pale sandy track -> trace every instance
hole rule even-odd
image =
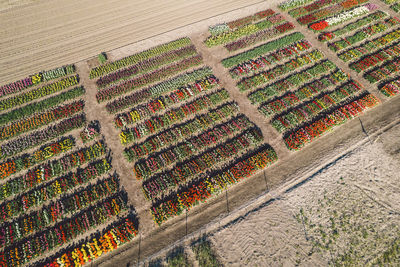
[[[178,0],[156,1],[131,1],[125,0],[111,1],[77,0],[65,1],[59,0],[49,1],[39,0],[32,4],[27,4],[0,11],[0,22],[2,26],[0,30],[0,84],[4,84],[35,72],[82,60],[94,56],[100,52],[107,51],[165,32],[223,13],[259,2],[259,0],[209,1],[202,0],[188,1]]]

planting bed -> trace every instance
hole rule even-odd
[[[126,193],[120,188],[118,174],[112,171],[112,159],[109,155],[109,148],[100,134],[100,124],[96,122],[88,123],[86,119],[84,95],[85,89],[80,82],[80,76],[76,74],[74,64],[29,76],[25,79],[0,87],[0,110],[0,201],[0,266],[15,266],[34,263],[41,266],[59,266],[53,264],[78,265],[87,263],[131,240],[137,234],[137,222],[127,202]]]
[[[332,128],[356,116],[365,109],[375,106],[379,100],[362,88],[360,84],[339,68],[319,50],[314,48],[301,32],[294,32],[222,60],[222,65],[228,69],[231,76],[235,80],[238,87],[258,109],[278,132],[283,134],[284,141],[289,149],[296,150]]]
[[[363,77],[371,83],[377,84],[379,90],[386,96],[392,96],[398,93],[397,84],[398,83],[397,74],[399,70],[398,63],[400,33],[399,28],[400,22],[399,18],[390,16],[387,12],[379,10],[379,6],[372,4],[367,1],[324,1],[320,0],[310,4],[299,6],[288,11],[301,24],[308,25],[309,28],[318,34],[318,39],[326,44],[328,48],[337,54],[339,58],[348,64],[350,68],[363,75]],[[348,8],[352,8],[348,11],[341,11]],[[389,0],[385,2],[389,5]]]
[[[119,131],[126,161],[130,162],[136,178],[141,181],[144,195],[147,200],[152,201],[151,211],[155,222],[160,224],[169,218],[179,214],[233,184],[267,166],[277,159],[275,152],[269,145],[264,143],[264,139],[259,128],[241,113],[238,106],[214,75],[212,70],[203,63],[202,57],[194,47],[189,38],[182,38],[92,69],[91,77],[99,88],[96,96],[98,102],[108,101],[105,107],[110,114],[114,114],[114,125]]]

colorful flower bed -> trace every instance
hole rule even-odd
[[[38,85],[38,84],[55,79],[69,75],[75,72],[75,68],[74,65],[69,65],[62,67],[58,68],[33,75],[26,78],[0,87],[0,98],[5,96],[19,92],[24,90],[32,86]]]
[[[202,63],[202,57],[199,55],[197,55],[192,57],[184,59],[178,62],[173,63],[169,65],[156,70],[150,73],[146,73],[136,78],[129,80],[118,85],[113,87],[100,90],[96,95],[96,98],[99,103],[104,101],[113,99],[119,95],[123,94],[141,87],[153,82],[159,81],[168,77],[179,73],[188,68],[196,66]]]
[[[4,179],[14,174],[31,167],[37,164],[49,159],[62,153],[71,150],[75,145],[75,139],[71,136],[67,136],[69,137],[64,137],[59,140],[49,144],[43,146],[37,150],[32,153],[28,154],[24,154],[20,156],[10,159],[4,162],[0,163],[0,179]]]
[[[0,247],[9,246],[13,243],[37,231],[40,231],[54,223],[66,218],[69,215],[78,213],[82,209],[92,206],[93,204],[98,205],[97,201],[103,198],[115,195],[119,188],[117,177],[113,176],[106,179],[100,180],[95,185],[90,185],[85,188],[84,189],[57,200],[48,205],[43,206],[40,210],[34,211],[20,217],[11,222],[4,223],[2,228],[0,231]],[[100,207],[102,204],[100,201]]]
[[[312,0],[287,0],[279,4],[279,8],[281,8],[283,10],[289,10],[297,7],[302,6],[308,3],[314,1]]]
[[[290,91],[281,96],[261,105],[258,110],[267,117],[271,117],[284,111],[309,98],[313,97],[331,87],[336,86],[343,82],[348,80],[349,76],[343,72],[343,71],[339,70],[329,75],[327,75],[306,85],[306,86],[300,88],[293,92]],[[260,101],[259,97],[256,102]]]
[[[327,7],[320,6],[316,11],[296,19],[301,25],[308,25],[312,26],[316,21],[324,19],[328,17],[333,18],[334,21],[339,20],[343,17],[348,16],[352,14],[357,14],[360,12],[369,12],[368,8],[366,6],[356,7],[363,3],[367,2],[367,0],[347,0],[331,5]],[[345,11],[349,9],[353,9],[349,11]],[[334,17],[329,17],[333,15]]]
[[[252,150],[236,160],[227,167],[221,170],[211,173],[177,192],[170,195],[166,201],[159,201],[154,204],[151,209],[154,221],[159,225],[172,217],[180,214],[184,211],[200,203],[205,201],[213,195],[216,194],[229,186],[239,182],[243,179],[252,176],[258,171],[268,166],[277,160],[277,156],[274,150],[269,145],[264,145],[259,148]]]
[[[79,112],[83,111],[84,105],[84,101],[80,100],[63,106],[59,106],[46,112],[42,113],[36,114],[26,119],[14,122],[6,126],[0,127],[0,141],[12,138],[21,134],[25,132],[31,131],[37,128],[51,123],[58,120],[62,119],[67,118]]]
[[[302,100],[310,97],[324,90],[329,87],[337,85],[344,81],[348,80],[349,76],[342,71],[340,68],[329,74],[321,77],[296,90],[293,92],[298,99]],[[248,95],[249,100],[254,104],[264,103],[269,101],[275,97],[278,97],[274,100],[278,100],[280,99],[279,95],[283,94],[288,93],[289,89],[295,86],[287,80],[281,80],[269,86],[262,89],[256,91]],[[271,102],[272,106],[268,107],[267,105],[263,108],[263,112],[266,117],[269,112],[270,108],[276,105]]]
[[[318,0],[320,1],[315,1],[312,3],[302,6],[300,6],[296,8],[289,11],[288,12],[293,18],[297,18],[301,16],[303,16],[309,13],[320,9],[326,6],[328,6],[342,1],[340,0]]]
[[[0,114],[0,125],[4,124],[24,118],[38,112],[41,112],[57,106],[62,103],[73,99],[83,95],[85,93],[85,89],[82,87],[77,87],[61,93],[55,96],[50,97],[40,101],[26,105],[20,108],[17,108],[7,113]]]
[[[206,95],[198,97],[190,102],[186,103],[179,107],[170,110],[165,114],[155,118],[154,116],[157,112],[149,112],[147,115],[142,117],[151,117],[150,119],[145,121],[144,124],[148,125],[149,132],[151,133],[157,130],[151,130],[152,127],[160,128],[156,126],[158,124],[167,126],[173,123],[172,121],[176,121],[182,119],[200,111],[207,109],[216,105],[229,98],[229,95],[225,89],[221,89],[217,91]],[[139,119],[140,114],[136,113],[130,113],[124,117],[120,116],[115,120],[116,126],[119,128],[135,122]],[[168,117],[171,122],[168,122]],[[139,126],[138,126],[140,128],[144,128]]]
[[[238,126],[230,128],[226,127],[228,125],[223,125],[223,127],[215,127],[211,130],[206,131],[195,137],[193,137],[170,147],[165,150],[150,155],[146,158],[135,162],[134,167],[137,179],[146,179],[153,175],[158,171],[169,166],[179,161],[182,161],[197,153],[197,154],[207,148],[221,142],[226,139],[247,129]]]
[[[267,53],[286,46],[304,39],[304,35],[296,31],[295,33],[288,35],[262,45],[256,47],[231,57],[222,60],[222,65],[226,68],[230,68],[249,60],[254,59],[263,55]]]
[[[356,21],[357,22],[350,23],[339,29],[335,30],[331,32],[326,32],[322,33],[318,36],[318,40],[322,42],[325,42],[347,34],[362,27],[371,23],[382,19],[388,16],[388,14],[382,11],[377,10],[373,13],[362,18]]]
[[[161,130],[171,126],[175,123],[179,122],[188,117],[199,112],[200,111],[209,109],[218,105],[224,102],[229,99],[229,94],[223,89],[217,92],[212,94],[208,96],[201,97],[194,101],[172,110],[170,110],[162,115],[153,117],[141,123],[130,129],[122,130],[120,137],[121,144],[126,144],[131,142],[135,140],[138,140],[148,135],[153,134]],[[231,102],[226,105],[231,106],[237,105]],[[232,107],[229,109],[233,109]]]
[[[24,193],[8,201],[3,202],[0,206],[0,220],[3,222],[18,215],[26,212],[33,208],[43,204],[47,201],[54,198],[59,197],[72,190],[79,185],[83,185],[95,179],[100,177],[111,169],[111,162],[106,159],[102,159],[91,163],[86,167],[82,169],[78,169],[77,171],[68,173],[67,175],[59,177],[49,182]]]
[[[232,78],[238,78],[242,76],[246,76],[254,73],[261,69],[265,69],[266,67],[292,57],[301,53],[311,48],[311,44],[307,41],[303,40],[295,43],[264,56],[259,57],[253,60],[250,60],[242,63],[229,70],[230,74]]]
[[[237,85],[240,91],[247,91],[258,87],[259,86],[286,74],[295,70],[301,67],[318,61],[325,56],[318,50],[315,50],[299,56],[282,65],[279,65],[269,70],[263,71],[254,75],[243,79],[238,82]]]
[[[180,102],[188,100],[204,91],[209,90],[219,85],[219,81],[213,75],[199,81],[192,85],[188,85],[185,87],[180,88],[167,95],[157,98],[153,99],[148,103],[137,106],[129,111],[117,115],[114,121],[116,126],[120,127],[145,119],[154,115],[159,112],[167,109],[173,105]]]
[[[371,83],[376,83],[388,78],[389,77],[394,75],[400,71],[400,59],[397,58],[393,60],[388,62],[384,65],[369,72],[364,74],[364,78],[370,82]]]
[[[397,41],[400,39],[400,30],[397,29],[393,31],[384,35],[373,40],[369,40],[369,41],[362,45],[348,50],[338,55],[340,59],[341,59],[346,62],[354,60],[362,57],[378,49],[388,45]]]
[[[232,42],[228,43],[223,46],[230,52],[231,52],[250,46],[254,45],[257,43],[276,37],[294,29],[295,26],[291,23],[290,22],[286,22],[286,23],[278,25],[272,28],[268,28],[264,30],[259,31],[253,34],[250,34],[242,38]]]
[[[95,82],[99,88],[104,87],[123,79],[127,79],[133,76],[156,69],[161,66],[167,64],[171,63],[178,60],[181,60],[188,57],[194,56],[198,53],[193,45],[189,45],[175,50],[169,51],[160,55],[140,62],[127,68],[109,74],[101,77]]]
[[[212,75],[212,70],[207,67],[205,68],[198,69],[191,72],[181,74],[169,80],[164,81],[158,84],[144,89],[122,98],[116,100],[112,102],[107,103],[106,108],[109,113],[114,113],[121,110],[126,108],[132,106],[148,101],[161,95],[168,92],[172,92],[179,89],[187,85],[194,83],[198,80],[205,79]]]
[[[322,112],[322,111],[327,110],[339,104],[355,94],[361,90],[361,85],[353,81],[351,81],[345,85],[340,87],[336,89],[332,92],[324,93],[309,101],[304,102],[299,105],[292,108],[282,114],[275,116],[271,123],[271,124],[278,132],[282,133],[287,131],[311,119]]]
[[[109,227],[108,227],[100,233],[98,232],[78,244],[68,248],[63,252],[56,254],[58,255],[44,261],[42,265],[46,267],[79,266],[89,263],[102,255],[115,249],[128,242],[135,237],[138,232],[136,226],[135,228],[136,221],[132,215],[122,218]]]
[[[9,263],[10,261],[13,267],[27,262],[71,241],[77,237],[118,215],[122,210],[126,209],[126,204],[121,198],[115,197],[117,198],[109,198],[103,201],[104,202],[83,211],[77,215],[54,225],[54,226],[38,233],[30,237],[17,242],[14,242],[12,246],[7,248],[3,252]]]
[[[271,9],[266,9],[268,10],[261,11],[249,16],[242,18],[226,23],[226,26],[231,30],[235,29],[242,26],[252,23],[267,17],[274,15],[275,13],[276,12]],[[210,27],[209,29],[211,34],[213,27]]]
[[[191,135],[198,135],[212,125],[216,125],[210,130],[216,130],[222,127],[230,128],[235,127],[247,128],[253,125],[244,115],[239,115],[232,118],[228,116],[234,116],[237,111],[232,114],[228,114],[225,116],[219,113],[219,109],[199,116],[194,119],[173,127],[157,134],[149,138],[144,142],[135,144],[131,147],[125,149],[124,153],[128,161],[134,161],[147,156],[159,150],[169,146],[175,143],[183,140]],[[221,122],[228,117],[230,119],[225,122]]]
[[[335,52],[337,52],[364,40],[379,33],[386,31],[388,29],[398,25],[400,22],[398,19],[394,18],[390,18],[382,22],[379,22],[370,26],[368,26],[358,31],[354,34],[350,36],[348,36],[338,41],[328,44],[328,47]]]
[[[144,181],[142,186],[146,199],[153,199],[161,194],[167,193],[170,189],[175,188],[181,184],[188,182],[198,175],[204,172],[208,169],[213,169],[224,162],[237,157],[245,151],[261,143],[263,139],[261,132],[254,128],[242,132],[243,133],[209,150],[186,161],[177,164],[173,169],[151,177]],[[147,171],[143,170],[137,173],[135,168],[136,177],[141,180],[142,176],[140,175]]]
[[[374,107],[379,104],[379,100],[375,97],[368,93],[366,93],[353,100],[347,104],[345,104],[326,114],[325,114],[311,122],[310,122],[303,126],[286,135],[284,138],[285,143],[290,150],[297,150],[301,149],[304,145],[314,140],[318,137],[322,135],[326,132],[339,125],[344,123],[349,120],[355,117],[360,115],[365,109]]]
[[[115,61],[110,63],[93,68],[90,73],[89,77],[92,79],[115,71],[121,68],[136,64],[140,62],[165,53],[173,50],[178,49],[191,44],[190,38],[181,38],[176,40],[175,40],[168,43],[157,46],[136,54]]]
[[[54,125],[48,127],[42,130],[39,130],[28,135],[23,136],[17,139],[13,139],[7,143],[2,144],[0,147],[0,158],[5,158],[10,157],[16,154],[32,147],[37,146],[54,138],[56,138],[69,132],[74,129],[82,127],[86,121],[86,118],[84,114],[79,114],[71,118],[66,119]]]
[[[379,89],[385,96],[390,97],[394,96],[400,93],[400,82],[399,78],[397,78],[393,80],[389,82],[388,82],[379,88]]]
[[[400,44],[396,44],[396,45],[391,46],[379,51],[368,55],[364,57],[360,60],[356,62],[350,64],[349,67],[359,73],[363,71],[365,71],[381,63],[397,57],[400,53]]]
[[[17,96],[11,97],[0,101],[0,111],[16,107],[16,106],[21,105],[42,97],[52,94],[78,84],[79,80],[78,75],[74,76],[68,77],[48,85],[46,85],[40,88],[35,89],[29,92],[21,94]]]
[[[203,42],[209,47],[225,44],[231,42],[240,38],[244,36],[250,35],[263,30],[270,28],[274,25],[280,23],[284,21],[284,17],[279,14],[275,15],[267,18],[261,21],[254,24],[246,24],[242,26],[236,27],[234,28],[216,35],[212,35]]]
[[[106,152],[105,146],[103,141],[99,141],[92,145],[70,153],[57,160],[50,161],[42,165],[40,165],[30,170],[22,176],[9,180],[0,186],[0,200],[3,200],[9,197],[23,192],[52,179],[66,173],[68,171],[83,164],[87,163],[104,155]]]

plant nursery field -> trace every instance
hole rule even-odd
[[[72,2],[40,1],[0,2],[0,21],[6,25],[0,32],[2,55],[0,68],[0,266],[59,266],[149,264],[150,256],[190,234],[207,233],[202,237],[188,242],[156,260],[156,264],[171,266],[180,265],[261,264],[267,257],[269,262],[335,264],[362,263],[361,258],[378,263],[396,262],[399,256],[397,239],[398,206],[389,204],[385,197],[398,198],[398,178],[393,168],[398,160],[397,134],[390,132],[394,148],[388,152],[387,132],[400,122],[400,21],[396,1],[360,0],[289,0],[281,2],[217,1],[212,4],[197,0],[192,6],[172,0],[158,5],[137,1],[138,9],[129,1],[114,1],[104,4],[85,1],[92,9],[81,9]],[[259,243],[251,243],[246,255],[234,254],[233,239],[223,233],[234,227],[236,245],[255,234],[270,245],[270,232],[258,232],[264,220],[245,219],[243,231],[235,228],[243,224],[228,220],[242,209],[254,205],[254,198],[265,195],[288,198],[284,203],[290,207],[284,214],[259,207],[257,218],[267,218],[280,235],[291,232],[300,237],[297,227],[303,226],[307,242],[298,239],[289,244],[274,241],[269,254],[257,251]],[[299,182],[312,171],[329,172],[326,161],[335,164],[335,175],[314,178],[320,191]],[[362,183],[355,178],[361,167],[365,173],[364,180],[376,172],[375,179],[385,182],[378,193],[378,184]],[[355,230],[355,226],[364,239],[341,233]],[[350,154],[357,158],[341,164],[341,156]],[[212,230],[221,222],[226,223],[225,230]],[[286,192],[281,190],[291,183],[300,183]],[[270,252],[287,248],[295,254]],[[384,148],[372,143],[384,137]],[[382,241],[370,247],[373,238]],[[374,219],[379,226],[373,231]],[[347,252],[343,246],[352,243]],[[310,189],[315,196],[306,194]]]

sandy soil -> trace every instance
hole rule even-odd
[[[216,1],[196,0],[192,1],[176,0],[156,1],[132,0],[116,0],[106,1],[84,0],[54,0],[50,1],[42,0],[31,1],[22,0],[20,1],[0,1],[0,8],[6,11],[0,11],[0,49],[1,53],[0,62],[0,84],[4,84],[36,72],[75,62],[92,57],[104,51],[108,51],[164,33],[178,29],[181,33],[185,34],[181,27],[230,11],[264,1],[256,0],[220,0]],[[270,5],[275,1],[268,1]],[[143,48],[140,44],[139,48]]]
[[[233,266],[248,264],[255,266],[269,265],[284,266],[299,264],[303,266],[343,263],[341,256],[348,254],[353,264],[360,265],[373,262],[375,258],[382,254],[399,235],[400,211],[399,199],[400,192],[399,155],[400,141],[400,126],[398,125],[380,137],[360,147],[349,154],[313,175],[307,183],[281,196],[270,204],[252,212],[247,216],[215,233],[211,238],[220,257],[226,265]]]

